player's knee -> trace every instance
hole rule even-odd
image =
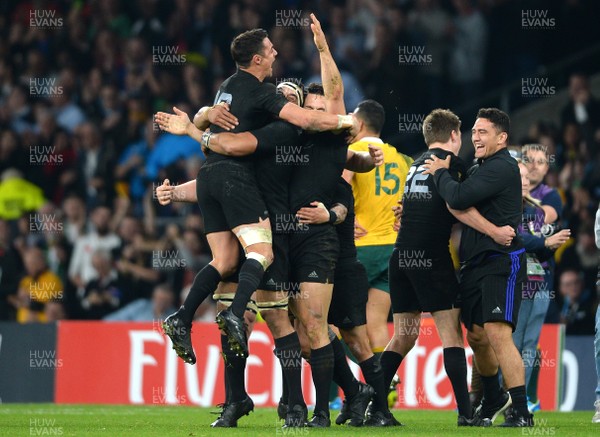
[[[271,250],[271,252],[266,254],[266,255],[262,253],[254,251],[253,251],[246,253],[246,258],[249,259],[253,259],[260,263],[264,270],[265,270],[270,266],[273,261],[273,255]]]
[[[236,272],[237,266],[237,260],[232,260],[226,257],[221,258],[215,258],[211,261],[211,265],[218,271],[222,278],[226,278],[232,275]]]
[[[484,332],[468,331],[467,334],[467,340],[472,349],[475,350],[487,347],[489,344],[487,337]]]
[[[499,322],[495,322],[493,323],[486,323],[484,330],[489,343],[493,346],[496,345],[502,345],[512,343],[512,330],[509,325]]]
[[[368,342],[353,338],[353,339],[347,342],[348,347],[354,356],[361,362],[368,358],[372,353],[370,348]]]
[[[261,310],[261,315],[265,321],[274,338],[278,338],[282,336],[286,332],[292,329],[291,325],[287,316],[287,312],[281,310],[275,309],[270,309],[266,310]]]
[[[323,336],[327,337],[327,328],[326,321],[319,315],[315,314],[305,323],[306,333],[308,337],[311,342],[321,339]]]
[[[272,249],[272,233],[270,228],[266,228],[254,226],[244,226],[237,230],[236,235],[242,246],[246,252],[250,252],[250,251],[259,253],[268,258],[273,258]]]

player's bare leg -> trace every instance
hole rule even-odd
[[[304,327],[310,347],[310,361],[312,374],[316,392],[315,415],[308,426],[329,426],[329,409],[328,400],[329,388],[333,377],[334,359],[333,350],[329,336],[327,320],[333,289],[333,284],[327,284],[303,282],[300,286],[300,292],[290,298],[290,306],[295,316]]]
[[[381,357],[381,364],[384,374],[384,383],[389,387],[403,359],[414,346],[418,338],[420,328],[421,316],[421,312],[405,312],[403,313],[397,313],[393,314],[394,332]]]
[[[211,262],[200,271],[195,277],[186,300],[177,312],[167,317],[163,323],[163,330],[170,338],[173,344],[173,348],[184,361],[190,364],[195,364],[196,358],[191,342],[191,330],[193,317],[197,309],[203,301],[213,293],[222,279],[227,277],[235,271],[238,260],[238,244],[234,235],[228,231],[207,234],[207,239],[213,255]]]
[[[380,354],[386,347],[389,341],[388,318],[391,307],[391,302],[389,293],[375,288],[369,288],[367,307],[367,328],[368,336],[371,348],[375,354]]]
[[[369,343],[367,332],[367,325],[360,325],[362,326],[357,326],[351,329],[340,329],[340,333],[344,341],[348,346],[349,349],[359,362],[364,361],[374,356]]]
[[[233,349],[241,354],[248,355],[247,339],[244,333],[243,314],[250,297],[256,290],[266,270],[273,261],[272,238],[270,221],[266,219],[253,224],[246,224],[235,227],[232,231],[236,236],[245,251],[246,258],[240,269],[238,287],[233,301],[230,307],[226,310],[219,312],[216,320],[219,326],[227,335]]]

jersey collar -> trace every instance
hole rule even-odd
[[[358,142],[366,142],[379,144],[383,144],[383,142],[380,138],[376,137],[364,137],[357,141]]]

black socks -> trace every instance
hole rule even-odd
[[[189,293],[179,311],[179,313],[186,324],[191,324],[195,313],[201,303],[215,291],[219,283],[222,279],[220,273],[210,264],[204,267],[195,277]]]
[[[256,290],[264,274],[264,269],[261,263],[254,259],[250,258],[245,260],[240,269],[238,287],[234,298],[230,308],[231,312],[239,318],[243,318],[246,307],[252,295]]]

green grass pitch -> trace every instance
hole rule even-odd
[[[183,406],[128,406],[29,404],[0,404],[0,436],[14,437],[23,436],[45,436],[166,437],[173,436],[190,437],[213,436],[308,436],[333,435],[360,436],[470,436],[600,436],[600,424],[591,424],[592,412],[555,413],[551,412],[540,412],[535,415],[536,427],[523,429],[481,428],[456,428],[456,413],[448,411],[418,411],[394,410],[395,416],[406,426],[390,428],[352,428],[334,425],[328,429],[319,430],[306,428],[283,430],[274,409],[259,408],[239,421],[238,428],[210,428],[210,424],[217,416],[211,413],[218,408],[199,408]],[[337,417],[337,412],[332,412],[332,418]],[[497,424],[503,421],[499,417]]]

